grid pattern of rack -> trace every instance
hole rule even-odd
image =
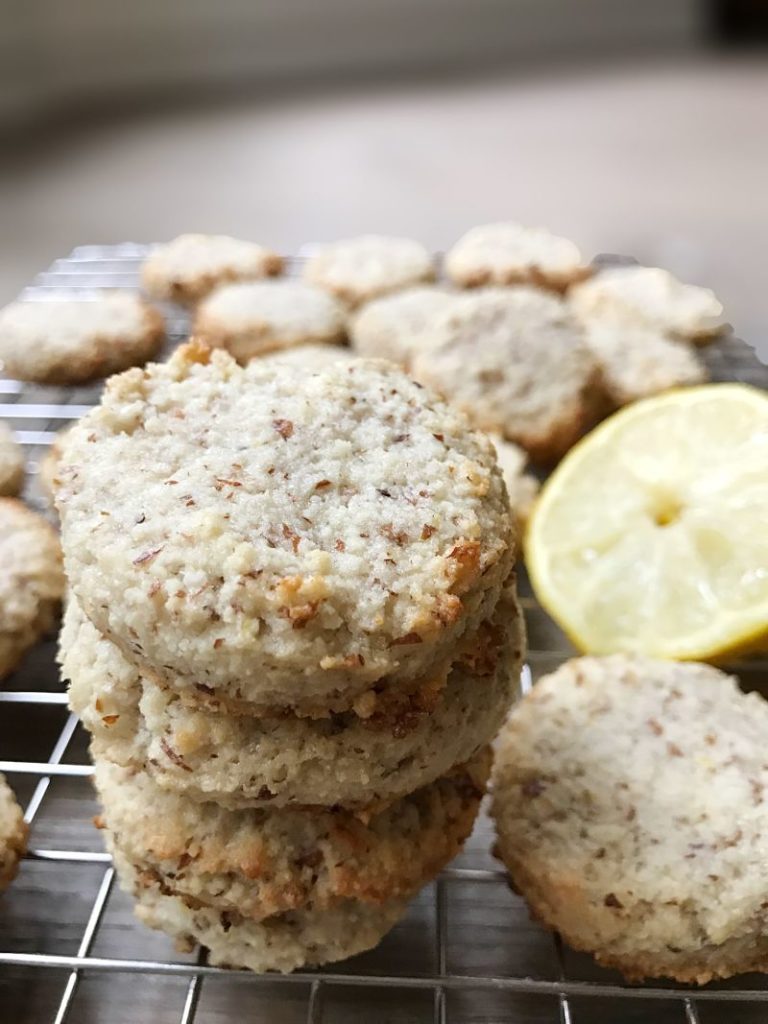
[[[9,1021],[102,1022],[217,1022],[238,1018],[270,1022],[378,1022],[559,1022],[567,1024],[602,1021],[753,1022],[768,1020],[768,981],[757,975],[698,990],[663,985],[627,986],[619,976],[570,951],[531,920],[490,856],[491,832],[483,818],[462,857],[415,901],[407,917],[375,951],[325,970],[280,977],[226,971],[208,966],[203,952],[178,955],[167,938],[148,932],[131,918],[129,899],[116,888],[113,869],[89,820],[96,809],[90,787],[86,737],[66,706],[66,697],[55,670],[53,640],[39,646],[0,692],[0,764],[22,800],[32,829],[30,850],[19,877],[0,903],[0,1001]],[[58,389],[28,386],[0,377],[0,416],[9,421],[27,450],[31,473],[26,496],[32,505],[46,507],[35,476],[36,465],[58,429],[79,416],[98,399],[99,387]],[[135,286],[146,246],[83,246],[39,276],[24,297],[44,301],[52,292]],[[523,580],[523,599],[531,638],[527,683],[572,653],[565,639],[539,608]],[[728,338],[706,351],[713,378],[744,380],[768,388],[768,371],[744,343]],[[768,662],[754,661],[733,667],[749,688],[768,688]],[[186,336],[187,322],[178,309],[167,308],[170,347]],[[301,265],[301,255],[291,262],[293,273]]]

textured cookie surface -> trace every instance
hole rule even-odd
[[[38,463],[38,477],[40,488],[48,501],[52,506],[58,485],[58,474],[63,455],[64,448],[70,427],[63,427],[57,434]]]
[[[656,328],[632,321],[606,319],[597,316],[585,324],[585,340],[600,367],[604,387],[611,401],[620,406],[673,388],[704,383],[708,378],[706,367],[693,348],[684,341],[664,335]]]
[[[493,808],[498,833],[498,850],[516,885],[538,917],[577,948],[594,953],[602,963],[619,968],[629,979],[661,975],[699,983],[740,972],[768,969],[768,919],[766,915],[766,859],[768,855],[768,768],[765,757],[768,705],[758,694],[742,695],[735,681],[710,666],[614,656],[576,659],[539,681],[513,712],[498,745]]]
[[[550,462],[560,457],[594,421],[598,372],[595,360],[584,343],[581,327],[559,297],[523,286],[509,289],[486,289],[458,297],[430,328],[428,342],[413,362],[412,371],[417,380],[433,387],[470,416],[477,427],[498,433],[524,447],[535,461]]]
[[[405,913],[406,901],[394,900],[382,905],[363,904],[357,901],[347,901],[321,911],[311,908],[279,914],[258,922],[231,911],[224,911],[200,905],[197,901],[171,894],[165,895],[144,873],[137,871],[125,857],[116,851],[114,858],[121,886],[135,897],[135,915],[143,924],[173,936],[191,951],[198,942],[207,948],[209,962],[214,965],[247,968],[256,972],[275,971],[287,973],[304,966],[314,966],[347,958],[375,946]]]
[[[422,341],[425,330],[439,313],[448,308],[454,297],[449,291],[435,287],[422,286],[407,289],[367,303],[353,318],[350,325],[350,339],[354,348],[360,356],[387,359],[408,368]]]
[[[25,380],[49,384],[73,384],[100,378],[134,365],[140,365],[157,353],[165,336],[164,322],[160,313],[132,292],[102,292],[90,299],[52,296],[44,301],[17,301],[0,310],[0,356],[7,374]]]
[[[309,907],[323,911],[346,901],[377,905],[409,898],[459,852],[471,830],[484,792],[491,758],[487,748],[475,761],[379,811],[363,816],[336,809],[257,809],[229,811],[213,803],[200,803],[159,789],[146,774],[130,772],[101,760],[96,763],[95,781],[103,807],[102,820],[115,847],[156,887],[206,906],[256,920]]]
[[[499,465],[503,474],[509,497],[511,509],[520,530],[527,522],[534,505],[540,487],[538,479],[526,471],[528,460],[526,452],[518,445],[493,435],[492,439],[496,452]]]
[[[513,222],[501,222],[476,227],[467,232],[445,255],[445,269],[449,278],[462,287],[527,283],[562,289],[590,273],[576,245],[567,239],[556,236],[542,228],[528,228]]]
[[[258,279],[279,274],[283,268],[283,259],[270,250],[258,244],[229,237],[198,234],[185,234],[153,250],[142,266],[142,282],[147,291],[155,297],[184,304],[193,304],[217,287],[228,282]]]
[[[330,295],[316,287],[297,281],[238,282],[218,289],[201,303],[195,316],[193,332],[197,339],[212,347],[226,348],[241,364],[264,353],[309,343],[340,344],[345,338],[345,313],[343,307]]]
[[[22,448],[15,440],[12,430],[4,421],[0,421],[0,496],[14,496],[18,494],[23,486],[25,462]]]
[[[581,317],[626,318],[654,327],[660,331],[696,341],[706,342],[721,330],[722,305],[711,290],[682,283],[668,272],[659,268],[630,266],[605,269],[592,279],[574,288],[569,297],[575,310]]]
[[[506,494],[490,440],[470,431],[465,418],[388,364],[359,361],[307,376],[287,367],[261,368],[258,359],[242,369],[226,354],[187,345],[168,362],[110,380],[99,408],[83,418],[68,437],[57,496],[71,585],[86,615],[136,662],[167,681],[227,689],[231,697],[273,706],[333,705],[344,696],[350,703],[381,679],[415,681],[434,673],[441,658],[447,663],[460,636],[490,616],[514,559],[513,529]]]
[[[2,498],[0,502],[0,679],[11,672],[28,649],[50,629],[55,620],[64,590],[64,580],[58,536],[48,522],[16,499]]]
[[[325,289],[347,304],[354,307],[382,295],[432,280],[434,276],[433,261],[428,251],[421,244],[408,239],[375,235],[367,235],[322,246],[307,262],[304,273],[307,280]]]
[[[28,829],[23,817],[23,813],[4,777],[0,774],[0,891],[6,888],[16,875],[19,861],[26,848]]]
[[[357,357],[349,348],[338,345],[322,344],[303,344],[295,347],[269,353],[261,358],[261,365],[269,367],[283,366],[289,366],[302,373],[315,373],[340,363],[348,363]]]
[[[467,760],[496,735],[518,690],[524,636],[522,618],[513,593],[507,592],[493,620],[468,639],[455,662],[444,691],[434,709],[406,707],[362,722],[354,713],[316,720],[291,716],[264,718],[229,715],[185,704],[173,690],[151,684],[85,619],[74,601],[69,602],[60,641],[63,675],[70,681],[70,705],[93,735],[92,752],[124,766],[147,771],[162,788],[237,808],[266,802],[271,808],[288,804],[360,806],[397,798],[433,781],[456,764]]]

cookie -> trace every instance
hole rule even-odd
[[[435,279],[435,270],[431,254],[419,243],[408,239],[375,235],[366,235],[322,246],[307,260],[303,274],[309,282],[326,290],[349,306],[354,307],[383,295]]]
[[[568,297],[577,315],[586,320],[598,318],[629,320],[654,328],[661,333],[675,335],[694,342],[707,343],[723,330],[722,305],[710,289],[685,284],[666,271],[655,267],[623,266],[603,270],[592,279],[574,288]]]
[[[526,471],[528,461],[526,452],[518,445],[493,435],[492,440],[496,450],[498,462],[502,472],[509,496],[511,509],[520,531],[524,529],[531,513],[540,487],[538,479]]]
[[[556,236],[541,228],[528,228],[513,222],[501,222],[476,227],[467,232],[446,254],[444,264],[445,273],[454,283],[462,287],[475,287],[489,285],[531,284],[562,291],[573,283],[589,276],[591,269],[585,263],[577,246],[567,239]]]
[[[58,476],[59,466],[62,460],[64,447],[71,425],[60,429],[38,463],[38,478],[40,489],[48,502],[53,505],[56,491],[58,486]]]
[[[288,367],[239,366],[225,353],[189,344],[176,351],[168,363],[126,373],[108,382],[100,405],[76,425],[68,439],[57,496],[70,584],[87,617],[150,677],[265,707],[345,709],[359,702],[381,680],[420,687],[445,676],[458,640],[491,615],[514,562],[513,525],[491,441],[471,431],[465,418],[389,364],[355,360],[308,376]]]
[[[493,811],[498,833],[498,853],[535,915],[577,949],[593,953],[601,964],[619,969],[630,980],[662,976],[697,984],[745,971],[768,969],[765,866],[768,855],[768,769],[765,756],[768,704],[759,694],[742,694],[735,680],[706,665],[657,661],[636,657],[576,658],[541,680],[514,710],[500,738],[493,787]]]
[[[490,765],[490,752],[487,747],[470,765],[452,770],[449,774],[377,812],[361,815],[334,808],[227,810],[213,803],[199,803],[159,789],[146,774],[133,772],[100,760],[95,764],[95,782],[103,807],[101,820],[113,848],[133,865],[145,885],[204,907],[258,921],[310,908],[320,912],[348,902],[381,906],[392,900],[407,901],[460,851],[473,826],[483,795]]]
[[[457,763],[464,762],[495,737],[518,690],[524,637],[523,618],[512,591],[503,598],[492,622],[482,627],[459,653],[436,707],[406,708],[362,721],[353,713],[315,720],[286,715],[268,718],[229,715],[185,703],[176,692],[144,680],[111,642],[101,637],[72,600],[67,608],[60,640],[60,656],[64,677],[70,680],[69,704],[92,735],[92,753],[135,770],[146,770],[160,787],[200,800],[212,800],[234,809],[267,802],[273,808],[290,804],[359,807],[398,798],[433,781]]]
[[[0,680],[8,675],[17,665],[26,651],[54,625],[64,590],[64,580],[59,542],[55,531],[45,519],[14,498],[0,498]]]
[[[101,378],[131,366],[143,364],[159,351],[165,336],[165,326],[161,313],[131,292],[110,291],[100,293],[91,298],[51,297],[45,300],[13,302],[0,311],[0,359],[8,375],[22,380],[55,385],[78,384]]]
[[[521,286],[516,288],[479,290],[459,297],[429,328],[427,342],[413,360],[412,372],[416,379],[436,389],[471,418],[475,426],[499,434],[523,447],[536,463],[554,463],[596,421],[599,374],[596,362],[584,342],[581,327],[562,300],[549,293]]]
[[[266,353],[311,343],[339,345],[345,338],[345,313],[342,306],[331,296],[322,290],[298,281],[238,282],[218,289],[201,303],[194,318],[193,333],[195,338],[211,347],[227,349],[241,364]]]
[[[199,942],[207,949],[207,962],[217,966],[249,969],[258,973],[269,971],[288,973],[302,967],[316,966],[344,959],[376,946],[405,913],[405,901],[393,900],[381,906],[348,901],[325,911],[317,911],[311,908],[277,915],[260,922],[245,918],[236,912],[216,910],[173,894],[165,894],[142,875],[119,852],[113,857],[122,888],[133,895],[135,916],[147,926],[173,936],[179,948],[191,952]]]
[[[604,387],[613,405],[620,406],[673,388],[700,384],[709,380],[706,367],[693,348],[685,342],[662,334],[657,328],[632,321],[622,321],[597,317],[591,319],[585,326],[585,340],[599,364]]]
[[[193,946],[197,941],[208,947],[210,963],[260,971],[284,971],[339,960],[376,945],[404,913],[409,898],[459,852],[474,823],[485,786],[490,760],[488,751],[476,761],[373,816],[361,818],[342,811],[225,811],[212,804],[194,805],[156,789],[148,779],[102,763],[97,764],[97,782],[107,809],[105,821],[107,845],[113,855],[121,885],[136,898],[136,916],[149,926],[166,932]]]
[[[304,344],[280,351],[272,352],[262,357],[260,363],[264,367],[288,366],[305,373],[316,373],[324,370],[335,364],[344,363],[348,364],[355,358],[355,354],[348,348],[339,345],[321,344]]]
[[[438,314],[448,308],[454,297],[451,292],[437,287],[424,286],[409,288],[367,303],[351,320],[349,330],[351,343],[356,352],[362,357],[387,359],[408,368],[419,349],[423,333]]]
[[[4,421],[0,421],[0,496],[17,496],[23,487],[25,471],[25,462],[23,450],[16,441],[12,430]]]
[[[189,305],[197,303],[218,286],[232,282],[253,280],[279,275],[283,269],[283,259],[274,252],[258,244],[225,236],[197,234],[183,234],[170,242],[154,248],[142,265],[141,275],[144,288],[153,298]]]
[[[7,783],[4,776],[0,774],[0,891],[4,890],[16,876],[19,862],[26,849],[28,830],[23,814],[13,792]]]

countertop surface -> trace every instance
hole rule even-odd
[[[687,279],[715,287],[737,332],[768,358],[768,303],[764,283],[764,248],[768,237],[766,96],[768,92],[768,61],[691,54],[673,59],[577,70],[560,67],[491,77],[295,90],[289,95],[253,94],[207,102],[164,103],[159,110],[60,120],[16,141],[0,172],[3,244],[0,254],[0,301],[6,301],[55,257],[81,243],[163,240],[185,230],[220,231],[264,241],[291,253],[303,243],[374,231],[412,235],[440,251],[471,225],[504,218],[545,225],[576,240],[587,254],[619,252],[668,267]]]

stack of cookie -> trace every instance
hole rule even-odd
[[[206,944],[213,962],[279,971],[338,959],[374,945],[402,913],[409,898],[457,853],[472,827],[489,769],[488,745],[505,716],[517,685],[523,636],[514,587],[514,532],[505,490],[490,440],[470,431],[463,417],[388,363],[341,361],[309,375],[290,363],[237,365],[228,354],[192,344],[178,350],[169,363],[127,372],[109,382],[100,406],[75,428],[67,441],[57,495],[71,596],[61,641],[63,671],[71,682],[71,703],[90,730],[106,833],[123,885],[134,893],[140,918],[180,939]]]

